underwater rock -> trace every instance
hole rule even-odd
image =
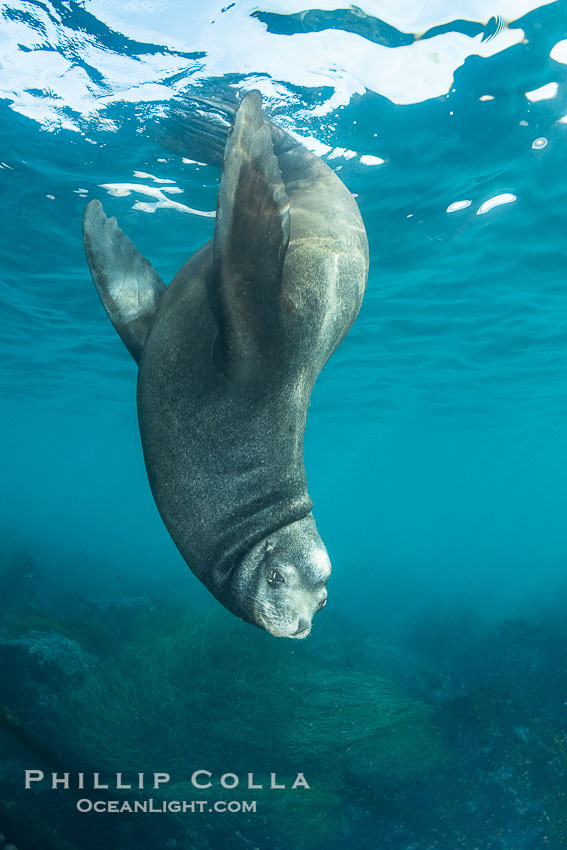
[[[78,643],[61,634],[53,632],[31,632],[15,637],[9,637],[4,633],[0,633],[0,681],[10,681],[10,688],[2,695],[6,705],[0,707],[0,726],[8,731],[13,741],[50,762],[54,762],[51,751],[44,753],[40,745],[40,741],[49,741],[50,746],[60,732],[60,701],[62,694],[78,686],[85,677],[92,663],[91,657],[87,655]]]
[[[18,669],[18,679],[27,678],[30,682],[39,681],[50,684],[51,689],[57,689],[65,682],[79,680],[85,676],[89,668],[89,658],[80,645],[64,635],[55,632],[33,631],[18,637],[8,639],[0,637],[0,671]]]

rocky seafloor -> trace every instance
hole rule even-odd
[[[559,598],[527,617],[487,623],[470,612],[443,610],[425,613],[395,635],[378,634],[328,610],[318,617],[311,637],[304,641],[281,641],[237,620],[212,602],[203,612],[181,594],[104,597],[63,587],[27,553],[17,553],[0,568],[0,850],[88,850],[108,846],[118,850],[233,847],[307,850],[350,847],[384,850],[532,850],[567,846],[567,599]],[[208,798],[206,812],[79,813],[78,800],[198,800]],[[216,800],[257,801],[256,812],[208,812]],[[152,777],[155,771],[168,772],[171,780],[157,789],[136,787],[138,774]],[[207,769],[214,783],[206,793],[190,784],[192,772]],[[25,769],[41,771],[47,779],[24,788]],[[50,787],[51,774],[69,774],[69,789]],[[243,778],[231,791],[218,784],[225,772]],[[110,790],[88,788],[96,771]],[[133,790],[116,789],[116,773],[134,785]],[[310,788],[290,786],[301,771]],[[273,771],[285,789],[268,788]],[[263,789],[246,788],[250,771]],[[85,789],[76,788],[77,773],[85,773]]]

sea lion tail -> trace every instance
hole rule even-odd
[[[135,247],[128,237],[122,233],[115,218],[107,218],[99,200],[93,200],[86,207],[83,219],[83,235],[85,250],[94,284],[111,322],[135,360],[139,362],[143,346],[154,316],[159,298],[165,290],[165,285],[151,264]]]

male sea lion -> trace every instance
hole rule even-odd
[[[362,302],[368,270],[367,238],[357,204],[340,179],[321,160],[263,116],[260,93],[252,90],[241,98],[227,139],[219,188],[214,238],[189,258],[167,289],[154,269],[95,200],[86,207],[83,229],[86,253],[94,283],[113,324],[139,366],[138,417],[149,482],[160,514],[176,545],[194,573],[228,610],[274,635],[301,638],[309,634],[313,614],[324,606],[331,563],[315,525],[306,485],[303,456],[304,431],[309,400],[317,375],[352,325]]]

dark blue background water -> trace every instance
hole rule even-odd
[[[168,99],[198,89],[205,94],[260,85],[273,118],[315,143],[357,197],[368,232],[371,262],[366,300],[353,330],[321,375],[313,395],[306,437],[306,467],[317,522],[334,564],[327,610],[314,621],[340,614],[363,633],[392,639],[417,627],[432,612],[463,612],[493,624],[541,611],[564,592],[567,561],[567,259],[566,255],[567,189],[566,152],[567,68],[549,53],[567,34],[565,3],[546,4],[521,18],[495,3],[439,11],[438,20],[422,26],[425,9],[408,7],[405,27],[384,27],[390,11],[376,2],[353,21],[337,9],[301,25],[328,35],[331,68],[318,85],[298,79],[309,63],[282,79],[260,64],[265,50],[279,54],[280,68],[291,64],[299,17],[280,17],[284,3],[262,10],[254,42],[239,43],[237,25],[258,8],[236,3],[233,38],[221,27],[214,58],[215,29],[199,44],[182,45],[165,26],[159,40],[158,22],[183,17],[183,34],[221,9],[170,2],[140,7],[141,33],[121,31],[107,4],[30,2],[0,5],[3,59],[0,125],[2,224],[0,241],[2,513],[0,521],[4,562],[23,549],[57,582],[108,598],[178,587],[212,611],[218,606],[188,571],[162,526],[146,481],[136,424],[135,365],[111,327],[92,287],[81,244],[81,218],[86,200],[99,197],[166,282],[213,232],[214,220],[176,208],[132,208],[155,200],[141,190],[117,197],[102,184],[178,187],[183,193],[161,195],[200,212],[215,210],[218,173],[211,167],[184,161],[156,142],[156,129],[166,120]],[[413,98],[409,48],[399,45],[430,29],[412,48],[431,42],[429,61],[447,66],[449,84],[422,94],[418,67]],[[387,50],[394,71],[381,91],[368,53],[362,68],[356,52],[361,43]],[[544,846],[492,843],[493,837],[476,832],[460,847]],[[474,43],[464,63],[452,59],[453,34]],[[134,70],[149,59],[155,63],[155,95]],[[516,199],[479,215],[480,204],[506,192]],[[556,96],[530,101],[525,93],[558,82]],[[490,56],[472,55],[503,36],[513,36]],[[349,64],[356,65],[359,85],[350,92]],[[240,55],[248,50],[254,58],[244,74]],[[465,209],[447,213],[450,203],[469,199]],[[387,86],[400,79],[398,102]],[[434,24],[449,38],[434,42]],[[111,73],[129,59],[123,78]],[[34,51],[37,83],[29,82]],[[385,161],[366,166],[361,155]],[[410,848],[401,838],[388,847]],[[432,846],[442,846],[444,826]],[[55,94],[51,80],[64,80]]]

